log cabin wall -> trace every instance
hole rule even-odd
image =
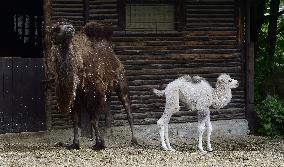
[[[188,0],[180,1],[184,10],[180,16],[185,18],[179,19],[176,18],[179,22],[174,30],[161,30],[157,28],[153,30],[143,30],[127,29],[125,18],[125,3],[130,1],[110,0],[89,0],[88,13],[84,10],[86,7],[83,0],[54,0],[53,5],[53,18],[63,17],[72,21],[78,29],[84,24],[84,16],[88,16],[90,20],[106,20],[112,22],[115,29],[113,40],[114,49],[116,53],[125,66],[129,84],[135,124],[155,124],[163,112],[165,102],[164,98],[154,96],[151,92],[152,88],[163,89],[169,82],[184,74],[204,76],[214,87],[217,78],[220,73],[227,73],[241,82],[240,87],[232,91],[233,97],[232,102],[224,109],[216,110],[212,110],[211,120],[226,119],[238,119],[245,118],[244,66],[240,34],[242,30],[240,23],[239,5],[237,0]],[[114,125],[127,125],[127,118],[122,106],[117,97],[113,92],[112,98],[111,109],[114,116]],[[173,115],[171,122],[188,122],[197,120],[197,114],[193,111],[188,111],[182,106],[181,111]],[[59,114],[54,109],[53,116],[53,127],[62,127],[71,126],[70,117]],[[180,20],[184,20],[184,24],[180,24]]]

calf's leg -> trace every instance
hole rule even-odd
[[[169,150],[174,151],[170,144],[168,132],[168,126],[171,117],[174,112],[178,112],[180,107],[179,106],[179,96],[178,91],[173,91],[169,93],[166,93],[166,103],[164,112],[161,118],[157,121],[157,124],[160,128],[160,132],[159,130],[161,140],[162,148],[165,150]]]
[[[206,151],[204,151],[202,144],[203,143],[202,139],[203,141],[202,137],[203,139],[203,134],[205,130],[206,124],[206,120],[207,122],[208,117],[210,117],[209,113],[209,109],[206,109],[198,111],[198,139],[199,137],[198,142],[199,140],[198,144],[198,148],[201,153],[206,153]]]
[[[210,115],[208,115],[206,119],[207,134],[207,150],[211,152],[212,151],[213,151],[211,144],[211,141],[209,140],[211,140],[212,126],[210,119]]]

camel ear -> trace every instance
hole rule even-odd
[[[217,84],[224,84],[225,82],[225,77],[224,79],[223,74],[221,74],[217,79]]]
[[[111,24],[104,22],[96,22],[92,21],[92,22],[87,23],[84,28],[83,27],[85,33],[87,36],[88,37],[92,39],[92,38],[101,39],[105,39],[109,41],[110,41],[112,36],[113,32]]]

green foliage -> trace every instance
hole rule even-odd
[[[258,130],[260,134],[267,135],[271,135],[269,136],[276,135],[283,135],[284,133],[284,106],[279,99],[280,98],[269,96],[267,96],[265,100],[264,100],[260,103],[256,105],[256,112],[260,122],[260,127]]]
[[[284,18],[280,18],[278,21],[278,30],[280,30],[277,36],[277,41],[274,55],[268,55],[268,51],[269,41],[267,41],[268,29],[268,23],[264,23],[261,30],[259,35],[258,48],[256,49],[255,68],[255,97],[256,103],[261,102],[265,97],[261,94],[262,84],[265,79],[274,71],[280,70],[280,69],[284,70]],[[272,56],[273,57],[272,62],[267,62],[267,58],[268,56]]]
[[[259,132],[264,135],[271,135],[284,134],[284,106],[277,97],[266,96],[263,92],[264,87],[263,86],[264,81],[268,79],[271,74],[275,71],[284,70],[284,17],[278,17],[277,34],[277,40],[275,48],[275,52],[274,55],[268,55],[268,49],[270,42],[266,39],[268,39],[268,23],[266,20],[263,24],[259,36],[258,44],[258,48],[256,48],[255,67],[255,95],[256,113],[259,119],[260,127]],[[272,62],[268,62],[268,57],[271,57]],[[284,0],[281,0],[281,4],[284,5]],[[266,5],[269,6],[269,1],[266,1]],[[266,13],[270,11],[267,10]]]
[[[279,69],[284,69],[284,17],[283,17],[279,19],[278,24],[278,31],[279,31],[277,35],[277,40],[275,56],[275,66]]]
[[[267,50],[268,46],[267,38],[268,24],[264,24],[260,32],[259,37],[258,48],[256,49],[255,66],[255,99],[256,103],[257,103],[262,101],[264,97],[262,95],[262,83],[271,72],[271,64],[268,64],[266,60],[266,58],[268,54]]]

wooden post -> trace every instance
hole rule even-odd
[[[125,21],[126,15],[126,4],[125,0],[117,0],[118,12],[118,29],[121,30],[125,30],[126,24],[126,19]]]
[[[243,34],[244,36],[244,14],[245,12],[244,5],[245,7],[244,2],[245,4],[244,0],[238,0],[236,1],[235,14],[235,24],[237,28],[237,41],[238,45],[242,45],[242,43],[244,38]]]
[[[183,5],[185,5],[184,0],[176,0],[174,6],[175,4],[175,12],[176,10],[175,15],[176,18],[175,23],[176,21],[175,25],[177,30],[179,31],[183,31],[185,29],[186,17],[185,18],[186,14],[186,7]]]
[[[45,71],[45,80],[49,80],[51,79],[51,75],[47,65],[48,57],[50,56],[51,50],[51,40],[50,31],[48,30],[51,25],[52,4],[52,0],[43,0],[43,18],[44,22],[43,27],[43,49],[44,57],[43,59]],[[52,111],[51,104],[51,99],[52,89],[51,85],[46,85],[45,94],[45,99],[46,97],[45,104],[46,122],[46,126],[47,130],[51,130],[51,109]],[[49,82],[45,84],[49,84],[51,82]]]
[[[246,47],[246,60],[247,64],[246,77],[246,114],[249,126],[250,132],[251,134],[255,134],[257,125],[256,116],[254,102],[254,43],[248,43]]]
[[[251,28],[251,24],[250,5],[250,1],[246,1],[246,48],[246,52],[245,50],[246,56],[245,62],[246,60],[246,94],[246,115],[248,122],[251,135],[256,133],[256,114],[254,108],[254,44],[255,43],[251,42],[251,31],[250,33]]]
[[[90,4],[89,6],[89,0],[84,0],[84,24],[86,24],[89,20],[89,19],[90,13],[89,15],[90,11],[89,8]]]

